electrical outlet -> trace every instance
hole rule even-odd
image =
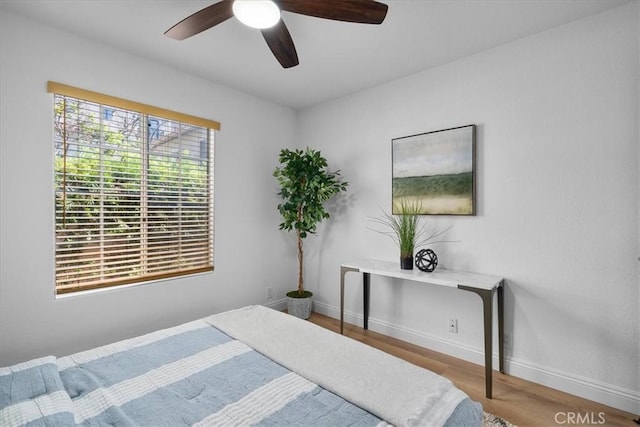
[[[513,338],[511,333],[507,333],[505,332],[503,336],[503,343],[505,348],[509,349],[513,349],[513,343],[512,338]]]
[[[449,321],[448,331],[451,333],[458,333],[458,323],[457,319],[453,318],[452,317]]]
[[[266,299],[269,300],[273,298],[273,289],[272,287],[268,287],[267,289],[266,287]]]

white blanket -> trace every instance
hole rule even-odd
[[[457,405],[468,396],[453,385],[448,379],[354,340],[292,316],[261,306],[251,306],[210,316],[204,320],[232,337],[244,342],[256,350],[282,365],[396,426],[443,426]]]

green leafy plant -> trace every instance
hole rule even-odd
[[[279,155],[280,166],[275,168],[273,175],[277,180],[280,187],[279,195],[283,201],[276,206],[284,221],[279,225],[280,230],[296,231],[298,259],[298,286],[297,291],[290,292],[287,296],[298,297],[311,296],[304,290],[303,271],[303,240],[310,234],[315,234],[317,225],[323,220],[330,217],[329,213],[325,210],[324,203],[335,195],[346,190],[348,183],[341,180],[340,171],[329,171],[327,167],[327,161],[319,151],[308,148],[306,150],[296,149],[297,150],[282,149]]]
[[[406,199],[402,199],[399,203],[399,214],[395,215],[385,212],[378,218],[370,218],[371,221],[386,228],[386,230],[380,230],[374,229],[372,230],[388,236],[396,243],[400,250],[400,258],[407,258],[412,257],[415,247],[423,245],[427,243],[437,243],[446,242],[443,240],[434,240],[441,236],[452,227],[448,227],[439,231],[429,231],[426,226],[421,220],[421,216],[422,207],[420,203],[410,203]]]

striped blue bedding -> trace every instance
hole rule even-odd
[[[0,426],[184,426],[292,425],[301,426],[366,426],[387,425],[383,420],[279,365],[242,342],[232,338],[204,321],[200,320],[58,359],[51,356],[6,368],[0,368]],[[456,408],[446,427],[480,425],[481,413],[477,405],[466,399]]]

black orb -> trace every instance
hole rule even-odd
[[[415,257],[415,264],[419,270],[426,272],[433,272],[437,266],[438,262],[437,256],[433,250],[429,249],[423,249],[418,251]]]

